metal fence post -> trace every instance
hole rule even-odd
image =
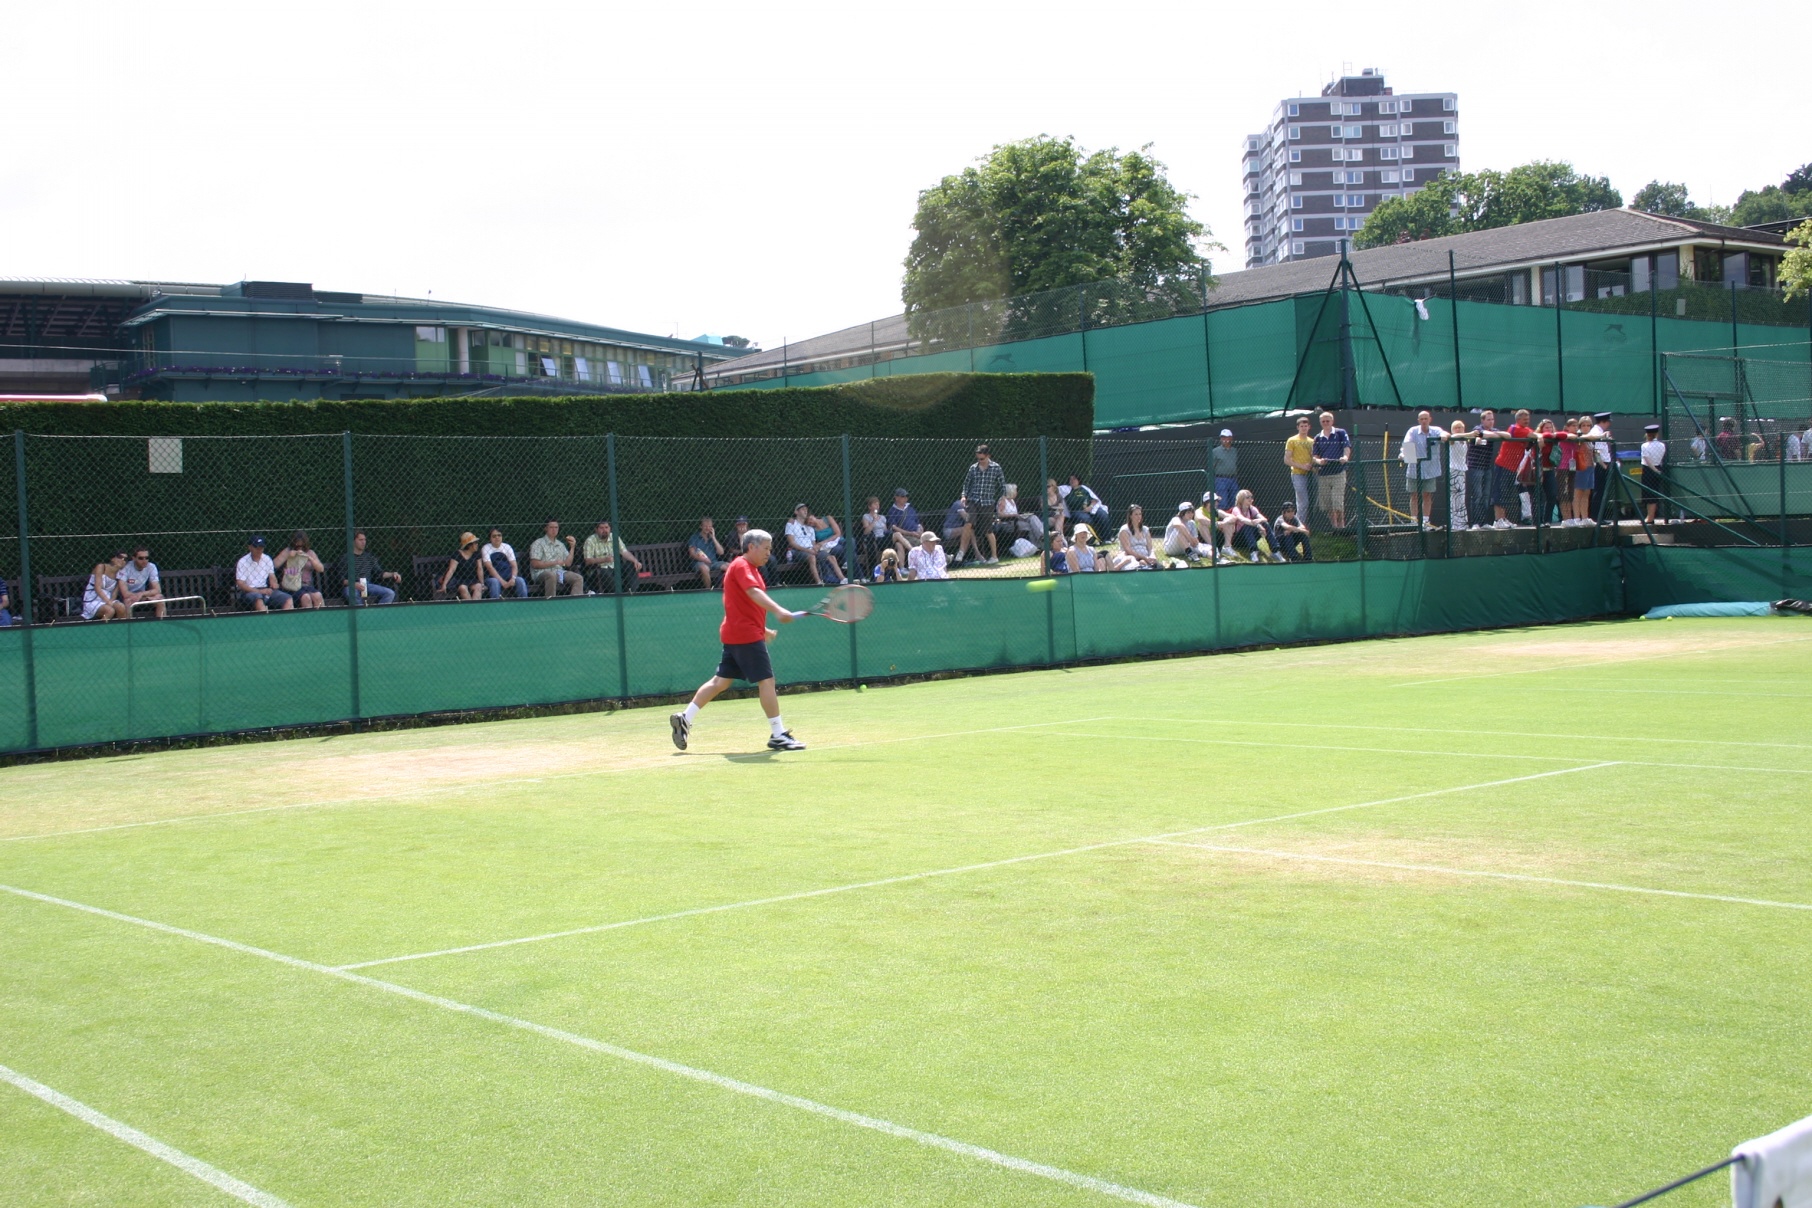
[[[1358,506],[1354,526],[1359,567],[1358,575],[1360,602],[1360,637],[1369,633],[1369,625],[1365,570],[1369,497],[1365,461],[1362,454],[1354,459],[1358,474]],[[1355,439],[1355,450],[1360,449]]]
[[[1657,274],[1652,268],[1649,273],[1650,293],[1651,339],[1651,413],[1657,416],[1662,414],[1660,383],[1658,336],[1658,309]]]
[[[27,746],[32,749],[40,747],[38,707],[33,640],[34,610],[34,588],[31,576],[29,543],[28,498],[26,475],[25,434],[20,430],[15,430],[14,439],[18,536],[20,544],[19,567],[19,601],[23,626],[22,638],[27,722]]]
[[[1565,414],[1564,360],[1564,337],[1563,320],[1565,283],[1564,278],[1564,267],[1558,262],[1554,264],[1554,300],[1556,312],[1557,411]]]
[[[1219,649],[1223,643],[1223,626],[1220,572],[1221,564],[1220,535],[1218,524],[1218,495],[1214,489],[1214,476],[1213,453],[1217,442],[1210,436],[1204,441],[1206,454],[1205,463],[1205,480],[1209,489],[1205,492],[1209,519],[1208,542],[1210,549],[1210,565],[1215,629],[1214,646]]]
[[[1087,336],[1088,325],[1087,318],[1087,286],[1078,286],[1078,305],[1079,335],[1081,351],[1082,372],[1088,372],[1088,359]]]
[[[353,443],[351,431],[342,431],[344,497],[345,559],[347,636],[349,645],[349,678],[351,714],[355,727],[363,715],[357,614],[363,602],[358,593],[356,570],[353,561],[356,532],[354,510]]]
[[[1785,449],[1785,432],[1777,432],[1777,456],[1779,483],[1779,513],[1781,552],[1781,596],[1785,598],[1791,595],[1789,538],[1787,526],[1787,495]]]
[[[623,593],[622,560],[613,548],[612,556],[619,668],[619,696],[627,701],[629,695],[629,679]],[[608,492],[612,534],[611,541],[622,545],[618,503],[618,481],[614,432],[606,435]]]
[[[858,541],[853,520],[853,506],[850,435],[846,433],[841,435],[844,507],[844,531],[845,535],[844,568],[848,579],[854,581],[859,578]],[[857,625],[848,625],[851,687],[859,686]]]
[[[1454,349],[1453,353],[1456,396],[1456,410],[1464,412],[1463,390],[1457,305],[1457,277],[1454,253],[1450,250],[1448,255],[1449,263],[1450,303],[1451,326]]]
[[[1202,309],[1202,326],[1206,399],[1208,420],[1212,423],[1215,418],[1214,396],[1212,379],[1211,322],[1207,291],[1206,268],[1198,272],[1198,282],[1201,294]]]
[[[1730,314],[1732,341],[1732,358],[1738,357],[1740,344],[1737,304],[1737,283],[1734,279],[1729,282]]]
[[[1046,538],[1040,554],[1040,565],[1044,575],[1049,576],[1053,573],[1050,562],[1050,535],[1054,530],[1049,488],[1048,437],[1042,433],[1039,437],[1040,488]],[[1056,664],[1054,628],[1054,592],[1046,592],[1047,648],[1047,666]]]

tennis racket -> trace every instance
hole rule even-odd
[[[874,606],[872,592],[864,585],[852,582],[835,587],[816,605],[799,616],[813,615],[844,624],[855,624],[870,615]]]

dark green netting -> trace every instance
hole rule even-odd
[[[1692,548],[1661,546],[1640,546],[1621,551],[1627,611],[1639,614],[1653,607],[1669,604],[1771,600],[1786,598],[1812,598],[1812,551],[1801,548]]]

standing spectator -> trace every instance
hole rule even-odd
[[[920,544],[911,551],[908,561],[913,580],[936,580],[947,579],[947,558],[937,534],[929,530],[923,530],[920,535]]]
[[[1317,504],[1335,530],[1344,529],[1346,522],[1346,503],[1347,467],[1352,457],[1352,442],[1346,430],[1336,427],[1332,412],[1324,411],[1319,415],[1320,433],[1314,438],[1312,459],[1317,471]]]
[[[1109,512],[1096,493],[1081,481],[1079,475],[1071,473],[1068,487],[1060,487],[1059,492],[1064,501],[1067,515],[1073,523],[1086,523],[1091,525],[1091,535],[1096,527],[1103,527],[1109,523]]]
[[[1508,509],[1515,505],[1519,489],[1519,475],[1530,452],[1534,430],[1528,426],[1529,411],[1519,409],[1515,413],[1511,427],[1506,431],[1481,428],[1480,435],[1499,441],[1493,464],[1493,491],[1494,528],[1505,529],[1516,526],[1508,517]]]
[[[504,540],[500,529],[494,527],[489,530],[488,540],[480,549],[484,586],[490,599],[499,599],[507,593],[519,598],[527,598],[529,594],[528,580],[521,574],[518,558],[513,546]]]
[[[545,524],[543,536],[536,538],[530,548],[531,579],[541,589],[544,598],[552,598],[564,591],[571,596],[584,595],[584,577],[573,568],[575,540],[570,536],[561,539],[559,521],[550,518]],[[622,545],[611,536],[608,522],[600,522],[597,528],[603,539],[600,566],[614,564],[613,546],[620,551]]]
[[[1652,423],[1645,426],[1645,439],[1640,451],[1642,474],[1642,502],[1646,510],[1646,522],[1651,525],[1656,523],[1665,492],[1664,468],[1667,450],[1665,442],[1660,438],[1661,424]]]
[[[904,582],[908,577],[905,571],[901,568],[896,551],[890,547],[882,550],[872,573],[873,580],[878,583]]]
[[[141,601],[154,602],[154,614],[161,619],[166,616],[166,607],[162,599],[158,568],[150,559],[147,547],[139,546],[134,549],[132,558],[122,567],[119,576],[118,600],[127,606],[127,616],[131,615],[133,605]]]
[[[101,620],[124,619],[129,616],[129,609],[126,603],[118,598],[118,576],[129,558],[124,550],[120,550],[111,555],[108,560],[95,564],[89,580],[85,583],[81,615],[84,620]]]
[[[1092,546],[1094,533],[1088,524],[1077,524],[1072,532],[1067,553],[1067,561],[1069,565],[1069,573],[1091,573],[1103,569],[1099,564]]]
[[[1469,435],[1470,443],[1466,449],[1467,514],[1471,527],[1482,527],[1489,524],[1493,499],[1493,468],[1496,451],[1492,443],[1483,436],[1483,432],[1495,429],[1496,420],[1494,411],[1487,409],[1480,413],[1479,428]]]
[[[1255,563],[1264,561],[1259,548],[1259,540],[1266,535],[1269,527],[1268,518],[1257,508],[1250,491],[1243,489],[1236,494],[1232,507],[1223,514],[1219,522],[1230,557],[1238,557],[1238,547],[1244,547],[1250,551],[1250,560]]]
[[[238,600],[241,605],[259,613],[267,612],[274,607],[281,612],[293,609],[293,601],[290,595],[276,587],[276,570],[273,561],[265,552],[266,542],[263,536],[255,536],[248,541],[247,552],[235,565],[235,584]]]
[[[816,524],[807,504],[801,501],[794,509],[793,517],[784,527],[788,547],[786,563],[806,566],[815,584],[823,585],[827,582],[834,585],[843,582],[843,577],[833,558],[821,552]]]
[[[716,537],[713,518],[705,516],[700,519],[699,529],[686,542],[687,553],[700,577],[704,589],[710,590],[728,568],[723,545]]]
[[[1151,532],[1144,522],[1142,506],[1136,503],[1128,505],[1126,522],[1121,528],[1117,536],[1120,553],[1132,563],[1124,569],[1160,569],[1162,564],[1154,552]]]
[[[1223,511],[1230,510],[1239,491],[1238,478],[1238,450],[1234,447],[1232,430],[1224,428],[1220,430],[1218,445],[1211,450],[1210,458],[1214,490],[1218,506]]]
[[[959,497],[947,510],[942,527],[945,542],[955,544],[956,548],[950,559],[952,566],[963,562],[965,549],[973,550],[978,561],[982,558],[975,544],[972,518],[964,500]]]
[[[439,589],[461,601],[476,601],[485,597],[486,565],[480,555],[480,544],[476,535],[468,531],[460,535],[458,548],[451,558],[439,584]]]
[[[1572,522],[1575,526],[1595,526],[1596,521],[1591,512],[1591,500],[1596,490],[1597,474],[1595,445],[1586,438],[1593,424],[1590,417],[1581,416],[1576,423],[1569,424],[1569,429],[1580,437],[1569,443],[1564,455],[1571,456]]]
[[[601,520],[595,525],[593,534],[588,536],[578,552],[582,560],[582,573],[566,571],[565,576],[574,582],[568,593],[575,595],[584,594],[584,578],[588,575],[594,584],[593,590],[600,594],[614,594],[617,586],[617,558],[622,558],[621,578],[625,593],[632,593],[637,590],[643,566],[612,531],[609,521]],[[531,548],[531,568],[547,569],[536,563],[534,549],[542,547],[542,540],[538,539]],[[554,531],[549,536],[558,536],[558,523],[550,521]],[[564,540],[569,552],[573,544],[570,537]],[[542,582],[542,576],[538,571],[534,576],[538,584]],[[570,563],[556,564],[557,570]]]
[[[860,577],[866,567],[870,571],[879,566],[879,556],[882,550],[890,546],[888,523],[888,518],[881,510],[879,497],[871,496],[866,500],[864,512],[857,518],[855,535],[857,555],[852,577]]]
[[[1465,529],[1469,527],[1468,468],[1474,446],[1469,438],[1464,420],[1456,420],[1452,423],[1448,446],[1449,482],[1449,525],[1451,529]]]
[[[1588,514],[1594,517],[1602,513],[1604,497],[1612,471],[1614,448],[1612,429],[1613,414],[1609,410],[1593,414],[1593,423],[1590,435],[1597,438],[1593,446],[1594,457],[1595,483],[1589,502]]]
[[[1284,461],[1289,470],[1292,489],[1298,512],[1306,521],[1310,507],[1310,486],[1314,471],[1314,442],[1311,432],[1313,426],[1309,416],[1300,416],[1296,421],[1296,434],[1285,441]]]
[[[1785,448],[1784,459],[1790,462],[1797,462],[1805,460],[1804,444],[1798,432],[1788,431],[1785,437]]]
[[[975,452],[976,460],[965,474],[962,495],[971,519],[971,546],[984,564],[998,564],[998,546],[994,528],[997,502],[1004,493],[1006,485],[1002,468],[992,460],[989,445],[977,445]],[[985,535],[989,546],[988,556],[981,558],[978,540]]]
[[[1185,499],[1178,506],[1175,513],[1166,524],[1164,539],[1164,550],[1167,555],[1193,562],[1212,555],[1213,548],[1202,540],[1197,522],[1195,505]]]
[[[321,589],[325,574],[325,567],[312,549],[307,533],[299,530],[293,534],[290,545],[278,554],[273,561],[280,575],[280,587],[295,600],[296,607],[306,610],[324,608],[324,597]]]
[[[918,546],[922,527],[919,516],[909,499],[908,491],[902,487],[895,490],[892,506],[886,512],[886,520],[896,550],[902,558],[909,558],[910,552]]]
[[[1741,460],[1741,441],[1735,430],[1734,421],[1729,418],[1720,419],[1719,430],[1714,439],[1713,444],[1720,458],[1726,462]]]
[[[1423,529],[1433,528],[1433,503],[1441,476],[1442,444],[1447,438],[1446,433],[1431,426],[1432,416],[1428,410],[1418,412],[1417,421],[1405,434],[1399,456],[1405,468],[1412,523],[1419,522]]]
[[[1555,457],[1555,489],[1563,526],[1571,527],[1589,510],[1586,505],[1575,509],[1575,482],[1579,449],[1583,448],[1590,460],[1591,444],[1579,437],[1591,427],[1589,420],[1582,428],[1577,418],[1568,417],[1563,424]]]
[[[1552,523],[1551,512],[1560,498],[1557,479],[1558,452],[1565,438],[1551,419],[1545,418],[1537,425],[1534,449],[1537,474],[1534,493],[1539,501],[1535,511],[1543,524]],[[1571,514],[1571,503],[1569,498],[1564,518]]]
[[[1023,512],[1019,509],[1017,484],[1008,483],[997,504],[997,517],[996,532],[1010,544],[1021,538],[1027,539],[1035,545],[1042,544],[1044,529],[1042,518],[1034,513]]]
[[[1293,501],[1287,501],[1280,508],[1279,514],[1272,523],[1270,539],[1274,558],[1280,561],[1304,562],[1313,561],[1310,545],[1310,530],[1298,519],[1298,509]]]
[[[401,575],[396,572],[385,571],[377,557],[367,551],[368,541],[366,532],[355,531],[351,557],[339,568],[343,592],[350,603],[356,606],[369,603],[388,604],[395,602],[397,589],[401,583]]]

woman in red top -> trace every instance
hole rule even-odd
[[[678,750],[686,751],[691,726],[699,711],[739,679],[756,685],[763,710],[770,723],[769,750],[805,750],[805,746],[791,735],[780,716],[775,679],[766,643],[778,634],[765,626],[766,615],[771,613],[782,623],[789,623],[806,614],[782,608],[766,593],[760,569],[772,554],[772,536],[763,530],[752,529],[744,534],[742,554],[731,562],[723,575],[724,617],[719,630],[723,651],[716,674],[698,689],[686,710],[670,715],[672,739]]]

